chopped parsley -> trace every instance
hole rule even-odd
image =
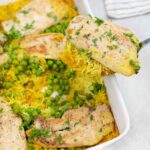
[[[95,47],[96,45],[97,47],[97,43],[98,39],[96,38],[95,37],[92,41]]]
[[[59,136],[54,140],[60,144],[62,143],[62,137],[60,133]]]
[[[93,83],[92,85],[91,92],[95,94],[101,90],[102,90],[104,86],[102,84],[98,83]]]
[[[34,119],[37,115],[41,114],[41,112],[39,108],[33,108],[31,107],[27,108],[20,106],[22,105],[17,104],[13,104],[12,107],[13,112],[21,116],[23,120],[23,125],[22,126],[26,129],[28,129],[31,125]]]
[[[102,54],[102,58],[104,58],[106,55],[106,51]]]
[[[3,111],[3,108],[0,108],[0,113],[4,112]]]
[[[47,137],[51,137],[49,135],[49,131],[47,130],[33,129],[29,137],[28,138],[29,142],[31,142],[37,138],[42,137],[40,136]]]
[[[90,115],[90,121],[93,121],[94,120],[94,116],[92,115]]]
[[[111,30],[107,31],[109,32],[105,32],[101,35],[100,35],[99,39],[102,40],[102,38],[106,38],[112,41],[117,41],[118,40],[117,36],[113,34]]]
[[[14,17],[13,20],[14,22],[19,23],[20,23],[19,19],[16,17]]]
[[[131,32],[128,32],[124,33],[125,36],[129,38],[132,43],[137,47],[137,51],[139,51],[141,49],[142,45],[142,43],[140,43],[136,36]]]
[[[104,21],[96,17],[95,16],[96,21],[95,19],[95,23],[99,26],[104,23]]]
[[[77,50],[80,52],[82,52],[86,54],[90,59],[92,55],[92,52],[88,52],[88,50],[86,50],[83,48],[78,48]]]
[[[83,27],[83,24],[76,32],[75,34],[78,35],[80,34],[80,32]]]
[[[57,22],[58,19],[57,16],[53,16],[54,22]]]
[[[140,68],[140,66],[138,62],[133,60],[130,60],[129,64],[130,64],[135,71],[137,74]]]
[[[52,15],[51,11],[50,13],[49,11],[46,15],[49,17],[53,16]]]
[[[24,27],[25,30],[28,30],[33,28],[33,24],[35,23],[34,19],[31,23],[26,23],[26,25]]]
[[[111,50],[117,49],[118,47],[118,45],[107,45],[107,47]]]
[[[63,18],[65,20],[69,18],[68,14],[65,14]]]
[[[77,30],[76,35],[79,35],[80,33],[80,31],[78,31]]]
[[[23,37],[23,35],[19,32],[21,31],[17,30],[13,25],[12,27],[8,33],[4,32],[4,34],[7,38],[7,39],[11,41],[11,40],[16,39]]]
[[[88,39],[91,34],[89,32],[88,34],[84,34],[83,37],[87,39]]]
[[[20,12],[23,13],[25,15],[27,15],[29,12],[29,10],[24,10]]]

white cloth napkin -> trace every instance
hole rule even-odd
[[[150,12],[150,0],[105,0],[105,4],[107,13],[109,17],[114,18],[122,18],[134,16],[139,15],[145,14]]]

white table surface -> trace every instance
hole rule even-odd
[[[117,75],[117,79],[122,93],[128,110],[131,123],[130,131],[129,132],[127,136],[125,137],[120,141],[104,149],[105,150],[150,150],[150,46],[145,47],[147,48],[142,49],[142,50],[139,54],[139,59],[141,63],[141,69],[139,73],[138,74],[131,77],[124,77],[120,75]],[[142,40],[147,37],[149,36],[150,38],[150,14],[146,14],[146,15],[135,17],[124,19],[112,19],[113,23],[114,22],[130,29]],[[90,6],[91,7],[94,14],[95,15],[101,18],[106,19],[111,19],[107,17],[105,8],[103,0],[89,0]]]

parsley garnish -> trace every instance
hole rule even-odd
[[[50,13],[49,11],[47,14],[48,17],[51,17],[52,15],[51,11]]]
[[[3,111],[3,108],[0,108],[0,113],[4,112]]]
[[[62,143],[62,138],[61,134],[59,134],[58,138],[57,138],[54,140],[60,144]]]
[[[30,23],[26,23],[26,25],[24,27],[25,30],[28,30],[33,28],[33,25],[35,21],[34,20],[29,24]]]
[[[47,130],[33,129],[31,134],[28,138],[29,142],[31,142],[36,138],[38,138],[42,136],[45,137],[49,137],[49,131]]]
[[[25,15],[29,13],[29,11],[28,10],[24,10],[20,12],[23,13]]]
[[[98,39],[96,38],[91,41],[94,43],[94,46],[97,46],[97,43]]]
[[[99,27],[103,22],[104,24],[104,21],[96,17],[94,18],[96,19],[95,22]]]
[[[9,33],[4,32],[4,34],[7,38],[7,39],[11,41],[11,40],[16,39],[23,37],[23,36],[18,29],[17,31],[16,29],[13,25],[12,27],[9,32]]]
[[[94,120],[94,116],[92,115],[90,115],[90,121],[93,121]]]
[[[118,47],[118,45],[108,45],[107,47],[111,50],[117,49]]]

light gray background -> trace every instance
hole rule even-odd
[[[122,93],[129,113],[131,124],[130,130],[127,136],[125,137],[120,141],[104,149],[105,150],[150,150],[150,46],[145,47],[147,48],[142,49],[140,53],[139,54],[139,59],[141,63],[141,69],[139,73],[138,74],[128,78],[129,77],[124,77],[120,75],[117,75],[117,79]],[[130,29],[142,40],[146,38],[146,37],[150,37],[150,14],[146,14],[146,15],[135,17],[124,19],[111,19],[111,20],[117,24],[121,25]],[[103,0],[88,0],[92,9],[93,13],[97,16],[104,19],[110,19],[110,18],[107,17],[105,8]]]

